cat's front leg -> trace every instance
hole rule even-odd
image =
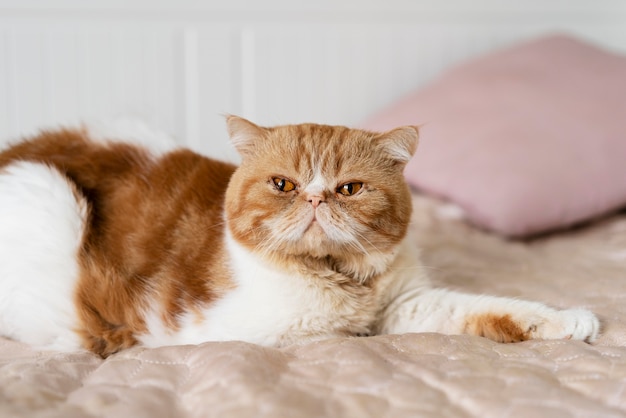
[[[465,294],[439,289],[422,289],[404,292],[394,299],[383,312],[379,328],[380,333],[431,332],[437,332],[449,334],[468,334],[486,337],[498,342],[517,342],[532,339],[572,339],[590,342],[596,340],[600,327],[599,322],[595,315],[589,311],[582,309],[557,310],[541,303],[507,298]]]

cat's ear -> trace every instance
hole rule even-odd
[[[403,126],[384,133],[379,135],[379,143],[387,154],[400,165],[403,166],[408,162],[416,151],[419,139],[419,128],[416,126]]]
[[[267,130],[241,117],[232,115],[228,115],[226,118],[227,124],[227,129],[231,140],[236,149],[242,157],[252,154],[252,151],[257,140],[265,135]]]

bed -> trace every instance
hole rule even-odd
[[[497,344],[481,337],[414,334],[336,339],[279,349],[267,348],[241,342],[210,342],[196,346],[165,347],[156,349],[133,348],[103,359],[88,353],[69,354],[35,351],[21,343],[0,339],[0,416],[84,417],[88,416],[179,417],[315,417],[319,416],[390,417],[440,416],[471,417],[545,416],[556,417],[620,417],[626,415],[626,272],[626,213],[617,213],[582,227],[526,241],[504,239],[469,224],[452,205],[415,192],[412,226],[426,264],[437,282],[452,289],[535,299],[560,307],[581,306],[595,311],[602,319],[602,335],[594,344],[563,340]]]

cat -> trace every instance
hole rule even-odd
[[[58,129],[19,142],[0,152],[0,334],[41,348],[67,351],[88,350],[104,357],[138,344],[149,347],[236,339],[276,347],[334,337],[416,332],[464,333],[486,337],[499,342],[568,338],[593,342],[600,332],[597,316],[584,309],[557,310],[540,303],[492,296],[462,294],[432,286],[408,232],[412,209],[410,191],[403,177],[403,169],[417,148],[418,128],[409,126],[382,133],[312,123],[264,128],[238,116],[228,116],[227,126],[232,142],[242,158],[240,166],[218,161],[181,148],[157,152],[138,144],[95,139],[87,129]]]

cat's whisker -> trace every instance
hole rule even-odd
[[[350,241],[349,243],[351,247],[358,251],[359,252],[364,254],[364,255],[368,257],[372,256],[370,254],[364,246],[358,241]]]
[[[226,225],[226,221],[223,222],[214,224],[210,226],[205,228],[204,230],[206,231],[211,230],[222,227],[222,226]]]
[[[278,246],[278,242],[276,238],[272,235],[267,236],[256,245],[255,251],[259,253],[263,256],[268,256],[272,253],[276,251],[276,247]]]
[[[283,234],[282,232],[275,229],[272,229],[270,234],[263,239],[260,243],[262,247],[263,253],[264,255],[269,256],[275,253],[279,252],[280,248],[284,241]]]
[[[355,230],[355,232],[359,237],[365,241],[375,250],[381,255],[383,255],[383,252],[379,249],[362,233],[359,233],[361,232]],[[369,254],[370,253],[366,254],[369,255]]]

